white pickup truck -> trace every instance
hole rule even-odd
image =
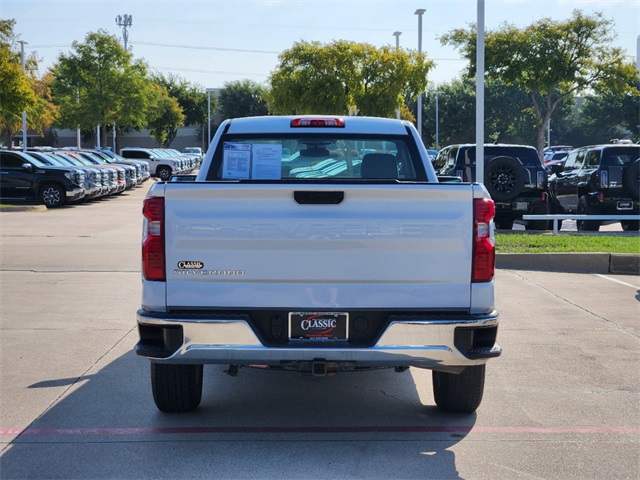
[[[197,176],[178,177],[153,185],[143,203],[142,304],[137,314],[140,338],[135,351],[151,361],[152,394],[157,407],[164,412],[191,411],[201,403],[204,364],[222,364],[232,376],[242,367],[278,368],[319,376],[341,372],[387,367],[402,372],[413,366],[432,370],[435,404],[446,412],[474,412],[482,401],[486,361],[502,353],[497,341],[498,315],[494,307],[494,204],[483,185],[437,178],[417,130],[407,121],[359,117],[298,116],[245,118],[225,121],[218,129]]]

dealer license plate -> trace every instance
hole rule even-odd
[[[349,316],[347,312],[291,312],[289,315],[289,338],[292,340],[346,340],[348,337],[348,326]]]

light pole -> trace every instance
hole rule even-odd
[[[26,110],[23,110],[22,115],[22,135],[23,151],[26,152],[27,150],[27,129]],[[21,66],[24,75],[25,69],[25,64],[24,45],[28,42],[22,41],[18,41],[21,45]]]
[[[211,92],[215,90],[212,88],[207,88],[206,90],[208,98],[208,105],[207,109],[208,115],[207,114],[208,124],[208,137],[207,150],[211,142]]]
[[[392,34],[395,36],[396,40],[396,49],[399,49],[399,38],[402,33],[403,32],[397,31]]]
[[[484,38],[484,0],[477,0],[477,44],[476,63],[477,67],[476,76],[476,182],[484,184],[484,79],[485,61]]]
[[[418,17],[418,53],[421,54],[422,52],[422,17],[426,10],[427,9],[416,9],[415,13]],[[421,140],[422,138],[422,92],[420,92],[418,96],[417,112],[417,116],[418,130]]]
[[[397,31],[393,33],[396,39],[396,50],[399,50],[399,38],[402,32],[398,31]],[[401,118],[400,111],[399,107],[396,111],[396,118],[399,119]]]
[[[436,91],[435,94],[435,124],[436,122],[435,129],[435,147],[436,151],[439,151],[439,95],[441,92]]]

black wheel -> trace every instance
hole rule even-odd
[[[621,221],[621,226],[624,232],[625,231],[640,231],[640,221]]]
[[[47,184],[40,189],[39,196],[39,201],[43,204],[48,208],[55,208],[60,207],[64,205],[66,201],[66,196],[65,191],[60,185],[54,184]]]
[[[434,371],[432,373],[432,379],[435,402],[439,409],[447,412],[464,413],[471,413],[475,411],[481,403],[483,395],[485,379],[485,365],[467,367],[462,373],[458,374]]]
[[[588,204],[588,198],[585,196],[581,196],[578,203],[577,213],[580,215],[596,215],[599,213],[596,208]],[[577,231],[599,231],[600,221],[590,220],[577,220]]]
[[[626,169],[623,180],[623,184],[628,194],[634,199],[638,200],[640,196],[640,157],[632,164]]]
[[[525,181],[522,164],[514,158],[510,157],[495,157],[487,163],[485,175],[485,185],[493,200],[498,201],[507,201],[512,200],[518,196],[523,190]]]
[[[171,168],[167,167],[158,167],[157,171],[156,172],[156,176],[162,180],[163,181],[168,181],[170,178],[172,174]]]
[[[525,228],[527,230],[533,230],[544,231],[550,229],[550,220],[529,220]],[[532,207],[532,214],[541,215],[548,215],[550,211],[548,201],[543,204]]]
[[[504,219],[505,218],[501,218],[499,219],[495,219],[494,222],[495,224],[497,229],[506,230],[511,230],[513,227],[513,223],[514,223],[512,218]]]
[[[203,365],[184,365],[162,364],[151,363],[151,377],[152,391],[155,404],[160,411],[169,413],[180,412],[187,412],[192,411],[198,407],[201,401],[203,378]]]

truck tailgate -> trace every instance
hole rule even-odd
[[[466,309],[470,308],[473,213],[473,189],[467,184],[373,184],[323,185],[204,183],[167,183],[165,194],[165,240],[167,279],[167,308],[264,308],[329,309],[364,308],[440,309]],[[294,192],[344,192],[344,199],[338,204],[300,204],[294,198]]]

